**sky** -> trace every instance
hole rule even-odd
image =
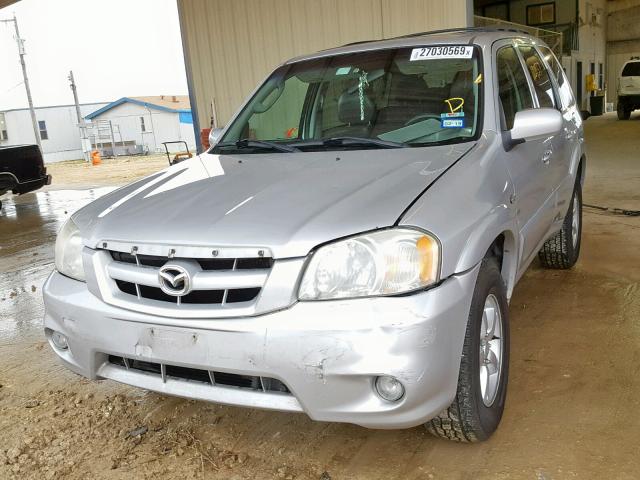
[[[22,0],[0,10],[0,20],[17,17],[21,37],[25,40],[27,70],[34,106],[73,104],[73,97],[67,77],[71,69],[74,73],[80,103],[112,101],[125,96],[168,95],[183,95],[188,94],[176,0]],[[0,110],[28,107],[19,59],[13,23],[0,23]]]

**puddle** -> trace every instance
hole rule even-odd
[[[42,285],[53,268],[55,236],[65,220],[78,209],[114,189],[114,187],[102,187],[88,190],[62,190],[31,193],[21,196],[6,195],[2,197],[3,208],[0,212],[0,344],[32,337],[41,337],[41,328],[44,309],[42,298]]]

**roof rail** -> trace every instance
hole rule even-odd
[[[415,33],[394,37],[392,38],[408,38],[427,35],[450,33],[463,32],[494,32],[505,31],[525,34],[530,36],[530,32],[523,30],[513,28],[495,27],[460,27],[458,28],[454,28],[437,30],[422,32]]]
[[[501,32],[499,31],[518,33],[529,35],[532,33],[522,30],[513,28],[493,27],[460,27],[458,28],[454,28],[437,30],[413,33],[384,39],[368,40],[364,40],[348,43],[342,46],[349,46],[378,41],[417,37],[422,36],[439,34],[463,32]]]

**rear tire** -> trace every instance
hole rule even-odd
[[[562,229],[544,243],[541,249],[537,254],[543,267],[551,269],[569,269],[573,267],[577,261],[580,253],[582,224],[582,200],[581,185],[579,180],[577,180],[568,211],[563,222]]]
[[[629,120],[630,118],[631,113],[632,109],[624,104],[623,102],[618,102],[617,107],[617,115],[619,120]]]
[[[508,308],[505,287],[496,258],[490,257],[482,261],[472,299],[464,341],[456,396],[449,407],[425,424],[428,431],[435,436],[459,442],[476,442],[486,440],[497,428],[504,410],[508,378],[509,346]]]

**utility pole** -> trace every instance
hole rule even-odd
[[[23,74],[24,82],[29,106],[33,129],[36,141],[36,142],[42,152],[42,146],[37,122],[30,89],[24,57],[25,55],[24,40],[20,37],[17,19],[14,13],[13,19],[0,20],[0,22],[5,23],[13,22],[15,27],[16,41],[18,45],[18,51]]]
[[[70,82],[70,87],[73,94],[80,136],[81,144],[84,158],[87,163],[90,159],[90,143],[89,145],[86,133],[86,129],[80,109],[80,106],[75,82],[73,72],[74,71],[70,70],[68,78]]]
[[[71,70],[69,74],[68,79],[70,82],[70,87],[73,93],[77,117],[77,121],[79,125],[83,123],[82,121],[82,117],[80,109],[76,85],[74,80],[73,71]]]

